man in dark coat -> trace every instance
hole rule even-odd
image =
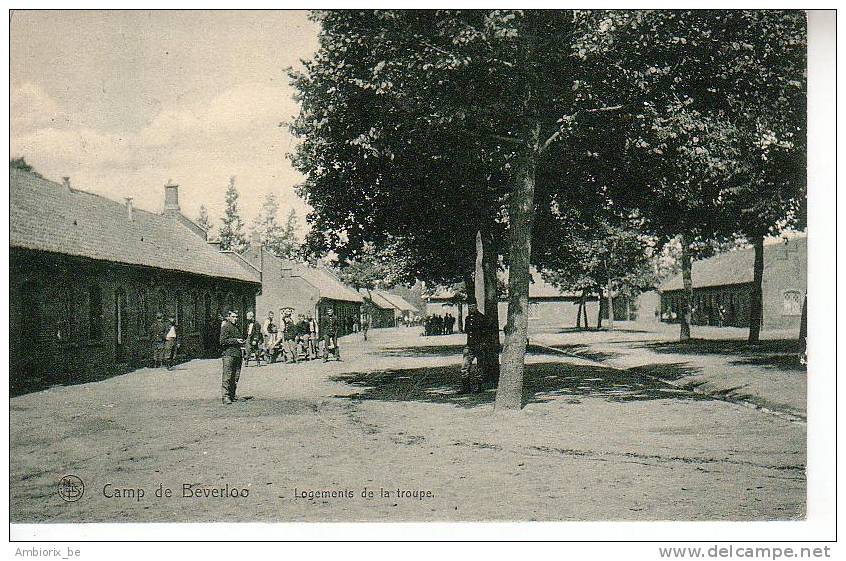
[[[284,345],[287,356],[288,355],[286,363],[298,363],[297,352],[297,347],[296,343],[298,332],[298,325],[292,316],[293,309],[284,309],[282,322]]]
[[[332,309],[328,308],[321,324],[320,331],[324,341],[323,358],[324,363],[328,361],[328,355],[330,347],[336,360],[340,361],[340,352],[337,337],[339,329],[339,322]]]
[[[487,317],[479,312],[476,303],[469,303],[468,308],[468,314],[465,320],[465,331],[467,335],[467,342],[463,352],[462,369],[462,392],[481,393],[484,375],[482,371],[484,358],[484,354],[488,348],[486,330],[489,322]],[[475,358],[478,367],[472,370],[472,364]]]
[[[230,404],[237,401],[236,389],[240,374],[242,361],[241,346],[245,343],[236,325],[238,318],[237,312],[230,310],[226,321],[221,325],[221,329],[219,342],[222,350],[222,404]]]

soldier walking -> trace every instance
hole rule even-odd
[[[236,388],[240,375],[242,360],[241,347],[244,343],[244,339],[240,338],[240,333],[236,325],[238,318],[237,311],[229,311],[227,319],[221,327],[219,342],[222,349],[222,404],[230,404],[238,400],[236,396]]]

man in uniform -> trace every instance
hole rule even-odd
[[[307,314],[308,336],[308,353],[310,359],[317,359],[318,333],[317,323],[313,318],[312,314]]]
[[[245,349],[246,364],[248,367],[250,358],[254,352],[258,364],[260,360],[260,356],[258,352],[259,346],[262,339],[259,326],[255,320],[254,315],[252,311],[247,311],[246,316],[245,334],[246,336],[246,351]]]
[[[328,362],[328,354],[331,347],[336,360],[340,362],[340,353],[337,338],[339,327],[338,319],[334,315],[333,309],[329,308],[327,310],[320,329],[324,339],[323,362]]]
[[[288,308],[283,310],[281,324],[284,350],[287,355],[286,363],[297,363],[297,350],[296,346],[297,330],[297,326],[292,316],[292,310]]]
[[[219,341],[222,351],[222,404],[230,404],[237,401],[236,389],[240,374],[242,360],[241,347],[244,343],[244,339],[240,338],[240,333],[236,325],[238,318],[237,311],[229,311],[227,321],[222,324]]]
[[[163,353],[166,362],[167,370],[172,371],[178,347],[178,340],[176,318],[172,315],[170,315],[165,328],[166,335]]]
[[[467,335],[467,342],[463,352],[463,358],[461,371],[462,375],[462,393],[472,392],[477,393],[481,392],[483,376],[482,370],[486,346],[486,329],[488,321],[487,317],[480,313],[475,303],[469,303],[468,308],[468,314],[465,320],[465,331]],[[477,368],[472,370],[472,365],[474,358],[477,363]]]
[[[153,356],[154,368],[159,368],[164,365],[165,339],[167,332],[167,326],[163,320],[163,315],[161,312],[157,312],[155,322],[151,325],[150,334],[153,347]]]
[[[262,333],[264,340],[264,349],[268,363],[274,361],[275,347],[277,342],[278,332],[278,328],[274,321],[274,316],[272,311],[268,311],[266,319],[262,326]]]
[[[366,311],[361,314],[361,327],[363,334],[363,340],[367,341],[368,332],[370,327],[370,314]]]

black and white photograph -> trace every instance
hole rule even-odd
[[[835,294],[809,285],[809,254],[833,246],[835,233],[808,217],[818,190],[834,201],[835,178],[816,179],[810,161],[809,47],[816,25],[833,30],[834,13],[783,9],[563,9],[9,10],[9,402],[9,518],[12,539],[37,539],[52,528],[74,529],[94,524],[279,523],[803,522],[818,508],[809,489],[809,417],[834,426],[833,412],[809,397],[809,377],[835,394],[834,351],[816,342],[813,314],[834,316]],[[834,252],[826,250],[830,268],[810,274],[834,278]]]

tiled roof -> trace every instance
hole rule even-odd
[[[99,260],[259,283],[259,275],[238,265],[229,257],[218,252],[180,220],[134,208],[132,221],[128,218],[126,205],[91,193],[75,190],[18,169],[10,169],[10,246],[83,257]]]
[[[377,290],[370,290],[369,294],[369,298],[376,307],[383,309],[393,310],[397,308],[392,302],[388,300],[382,292]],[[368,298],[368,291],[365,289],[360,289],[359,292],[364,298]]]
[[[396,308],[401,311],[407,311],[414,312],[418,311],[416,308],[401,296],[384,291],[379,291],[380,296],[386,300],[390,303]]]
[[[697,288],[751,283],[754,279],[754,248],[744,248],[720,254],[710,258],[693,262],[691,273],[693,288]],[[667,281],[659,289],[664,292],[683,289],[682,275],[678,274]],[[764,245],[764,258],[766,263],[768,258],[767,254],[773,251],[783,251],[783,240],[778,242]],[[789,243],[803,244],[807,243],[807,238],[803,236],[797,236],[790,240]]]
[[[310,284],[318,289],[321,298],[325,298],[342,301],[358,302],[359,303],[363,302],[363,298],[353,289],[344,284],[331,272],[325,269],[312,267],[301,264],[296,264],[296,271]]]

